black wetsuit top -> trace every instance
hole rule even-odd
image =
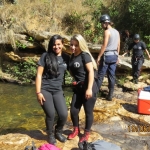
[[[47,52],[45,52],[45,54],[44,52],[38,62],[38,65],[44,67],[44,70],[42,76],[42,82],[41,89],[43,89],[49,91],[55,91],[62,90],[62,86],[64,74],[67,69],[67,64],[68,66],[69,62],[70,57],[66,54],[63,53],[62,56],[57,56],[59,67],[58,65],[58,70],[60,74],[59,73],[58,77],[54,77],[51,75],[50,74],[48,75],[46,71],[46,58]]]
[[[130,44],[128,50],[131,51],[129,50],[133,49],[133,56],[134,56],[138,57],[143,56],[143,52],[146,48],[146,46],[144,42],[140,41],[137,43],[134,42]]]
[[[90,62],[92,62],[91,58],[89,54],[84,52],[81,52],[79,55],[75,56],[72,54],[69,65],[69,70],[70,68],[71,73],[76,81],[88,81],[88,75],[86,70],[85,65],[86,64]]]

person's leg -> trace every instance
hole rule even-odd
[[[57,113],[58,114],[58,118],[57,125],[55,127],[55,135],[56,139],[57,139],[62,142],[65,142],[66,140],[65,136],[62,135],[63,127],[66,122],[68,114],[66,103],[64,96],[64,95],[63,91],[58,91],[60,92],[53,92],[54,105]]]
[[[107,64],[103,63],[103,58],[100,62],[100,64],[98,70],[98,75],[96,83],[97,81],[97,86],[99,90],[101,86],[105,75],[107,70],[108,66]]]
[[[89,99],[88,100],[84,98],[83,104],[85,113],[85,118],[86,116],[85,121],[85,128],[83,136],[81,137],[79,142],[87,141],[89,137],[91,127],[93,123],[93,117],[94,119],[93,114],[93,110],[96,100],[96,94],[97,93],[93,92],[93,96]],[[93,85],[96,86],[96,85],[97,84]]]
[[[68,114],[66,103],[66,102],[63,91],[58,91],[60,92],[56,92],[53,94],[54,104],[55,108],[58,115],[57,128],[59,129],[63,129],[63,127],[66,122]]]
[[[117,63],[112,63],[108,65],[108,70],[107,74],[108,78],[108,84],[109,92],[107,98],[107,100],[110,100],[111,102],[113,95],[115,83],[116,78],[115,78],[116,64]]]
[[[79,114],[81,107],[83,103],[83,98],[84,94],[77,94],[76,91],[73,95],[72,99],[70,112],[71,116],[71,118],[73,125],[74,129],[72,133],[68,135],[68,139],[72,139],[79,134],[80,130],[79,129]]]
[[[131,61],[132,65],[132,73],[133,81],[132,79],[133,83],[135,83],[135,79],[137,78],[136,72],[137,68],[137,60],[134,58],[133,57]]]
[[[137,84],[138,83],[138,79],[140,75],[141,68],[143,64],[143,59],[139,59],[137,62],[137,64],[134,76],[135,78],[135,83]]]
[[[55,110],[53,100],[52,94],[50,92],[43,90],[41,91],[46,101],[41,106],[43,109],[46,115],[45,124],[46,122],[46,128],[48,136],[48,143],[52,144],[56,144],[56,140],[55,140],[53,132],[53,127],[55,115]]]

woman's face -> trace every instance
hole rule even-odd
[[[78,54],[82,51],[81,50],[79,46],[79,42],[76,40],[71,40],[70,44],[70,48],[72,52],[73,53]]]
[[[57,55],[61,55],[63,46],[62,40],[61,39],[57,39],[54,44],[53,46],[53,50]]]

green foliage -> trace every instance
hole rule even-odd
[[[66,96],[65,98],[66,100],[66,104],[68,108],[70,105],[70,103],[72,96]]]
[[[145,40],[147,44],[148,49],[150,49],[150,34],[149,36],[145,36],[143,37],[147,40]]]
[[[69,71],[66,71],[65,76],[65,85],[69,85],[72,84],[73,77],[70,75]]]
[[[20,48],[25,49],[27,46],[26,45],[21,43],[22,42],[16,41],[16,45],[18,49]]]
[[[72,11],[74,12],[68,13],[66,14],[63,19],[63,23],[65,27],[68,27],[67,32],[69,34],[73,34],[76,29],[80,30],[79,31],[83,29],[83,15],[76,12],[77,11]]]
[[[6,72],[10,74],[14,77],[18,79],[21,83],[31,83],[34,79],[35,81],[36,69],[36,63],[31,59],[27,60],[29,61],[24,62],[16,63],[12,66],[8,65],[7,66]]]
[[[82,14],[77,13],[79,12],[74,11],[66,14],[63,20],[64,27],[67,27],[67,32],[68,34],[72,34],[77,33],[77,32],[82,34],[83,32],[83,35],[86,39],[87,41],[95,43],[100,42],[101,39],[100,38],[102,34],[102,30],[101,25],[99,22],[99,18],[101,14],[101,10],[102,4],[101,0],[84,0],[83,2],[83,6],[88,8],[91,10]],[[87,16],[91,16],[89,21],[85,20],[86,15]]]
[[[29,37],[29,39],[27,39],[31,42],[35,42],[34,41],[33,37]]]
[[[140,33],[141,35],[142,36],[146,34],[150,35],[150,31],[148,27],[150,26],[150,14],[149,12],[150,8],[150,4],[149,0],[124,0],[120,1],[119,0],[115,1],[112,1],[111,6],[110,8],[109,6],[109,11],[112,18],[115,22],[116,26],[119,30],[122,30],[127,29],[133,33]]]
[[[102,31],[101,25],[99,21],[99,19],[101,15],[101,9],[103,5],[101,0],[85,0],[83,3],[83,5],[90,8],[90,12],[88,12],[88,15],[92,16],[91,17],[91,21],[86,23],[84,27],[84,35],[87,40],[92,42],[95,43],[101,42],[100,36],[101,37],[102,35],[103,29]]]
[[[127,79],[126,80],[126,76],[121,76],[117,79],[117,83],[122,86],[124,85]]]

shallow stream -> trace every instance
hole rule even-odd
[[[25,86],[7,83],[0,83],[0,134],[4,134],[21,131],[28,130],[32,130],[45,129],[45,124],[44,122],[45,116],[42,109],[37,101],[35,91],[35,85],[29,86]],[[72,94],[70,88],[66,88],[65,87],[64,92],[67,98]]]

